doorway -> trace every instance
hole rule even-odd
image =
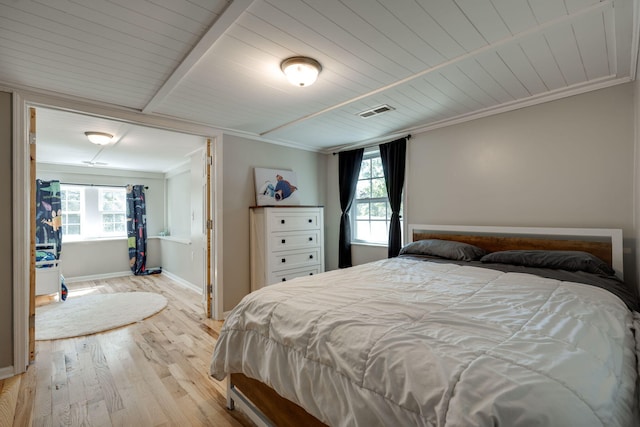
[[[136,172],[133,176],[127,177],[128,172],[121,175],[111,173],[106,176],[104,172],[109,169],[107,166],[98,163],[110,163],[102,160],[113,158],[108,156],[95,156],[88,159],[81,160],[88,165],[84,166],[55,164],[50,164],[44,168],[35,166],[35,170],[39,173],[43,169],[50,173],[56,169],[60,170],[69,167],[76,176],[84,175],[91,178],[90,181],[96,182],[102,180],[108,179],[109,183],[126,178],[136,178],[140,179],[146,173],[157,174],[160,172],[147,172],[134,169],[121,169]],[[29,188],[28,184],[31,180],[29,176],[29,171],[31,168],[29,164],[29,150],[25,147],[30,145],[25,140],[29,139],[29,142],[35,142],[37,148],[41,141],[41,137],[37,131],[32,137],[26,138],[20,138],[21,132],[16,129],[14,141],[14,148],[16,148],[16,155],[13,159],[17,166],[14,176],[18,178],[16,181],[16,187]],[[122,128],[129,128],[130,126],[145,127],[154,132],[165,131],[183,135],[193,139],[194,135],[206,134],[196,127],[184,126],[182,132],[175,130],[175,126],[168,126],[172,130],[168,130],[161,126],[149,126],[144,123],[140,123],[122,118],[115,118],[117,114],[107,116],[101,115],[95,115],[91,113],[78,113],[75,109],[72,113],[78,116],[86,117],[103,120],[112,121]],[[29,298],[28,292],[22,290],[15,295],[18,308],[15,319],[25,319],[16,322],[15,329],[17,333],[15,335],[16,340],[14,349],[26,348],[25,342],[27,334],[22,334],[19,332],[27,330],[27,324],[34,322],[31,320],[27,322],[23,307],[28,306],[27,302]],[[17,244],[17,253],[25,256],[20,256],[16,257],[15,265],[18,266],[19,273],[17,276],[29,277],[28,271],[30,270],[29,255],[30,251],[28,243],[30,239],[27,237],[28,221],[25,220],[24,227],[19,227],[18,236],[22,235],[22,243]],[[16,95],[16,102],[14,102],[14,113],[24,114],[23,118],[18,117],[15,122],[19,125],[15,128],[24,127],[26,135],[28,127],[29,121],[28,115],[29,107],[28,103]],[[30,202],[31,190],[19,196],[16,211],[23,214],[27,213]],[[195,253],[190,256],[195,260],[200,259],[204,265],[208,259],[215,260],[214,251],[218,244],[209,245],[209,252],[203,254],[199,253]],[[193,157],[202,158],[201,152],[205,151],[207,138],[198,135],[201,146],[191,153]],[[210,282],[206,283],[204,278],[200,282],[195,284],[198,289],[203,290],[210,290],[209,295],[217,293],[217,286],[210,287]],[[41,104],[35,105],[35,112],[49,110],[53,111],[68,112],[68,110]],[[161,188],[160,196],[166,204],[166,189],[164,184],[156,188]],[[161,222],[160,229],[166,229],[166,209],[163,205],[163,212],[164,218]],[[138,130],[134,131],[120,132],[131,140]],[[217,317],[216,309],[219,304],[213,304],[213,311],[209,314],[213,317]],[[22,360],[21,355],[24,351],[16,350],[16,361]],[[211,146],[214,153],[217,146],[216,142],[222,143],[216,140],[214,136]],[[127,138],[120,138],[117,144],[124,144]],[[203,266],[200,270],[202,277],[207,277]],[[210,198],[211,212],[214,211],[213,207],[214,199]],[[200,201],[197,206],[204,208],[206,204]],[[215,263],[211,263],[210,271],[215,269]],[[202,175],[203,168],[199,167],[198,174]],[[213,182],[216,173],[210,174]],[[83,167],[87,168],[83,173],[79,170]],[[207,232],[213,235],[213,227]],[[203,250],[207,249],[207,245],[201,245]],[[207,227],[199,227],[200,230],[207,230]],[[207,131],[206,133],[215,135],[215,132],[211,132]],[[36,125],[36,131],[41,129]],[[42,164],[38,160],[38,156],[35,161]],[[197,191],[202,191],[202,186]],[[65,177],[65,181],[71,180]],[[204,302],[203,307],[208,306]],[[215,183],[213,183],[212,188],[215,187]],[[152,233],[158,235],[163,233]],[[108,152],[103,150],[103,154]],[[47,155],[47,159],[52,158]],[[199,215],[204,219],[204,215]],[[214,167],[213,162],[210,166]],[[102,170],[98,170],[101,166]]]

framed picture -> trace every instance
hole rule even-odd
[[[256,195],[256,206],[263,206],[290,205],[300,205],[299,192],[296,173],[290,170],[282,169],[278,169],[254,168]]]

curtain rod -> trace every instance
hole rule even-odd
[[[85,186],[105,187],[118,188],[125,188],[128,186],[126,185],[119,185],[99,184],[82,184],[74,183],[60,182],[61,185]],[[150,188],[148,186],[144,186],[145,190],[146,189]]]
[[[372,144],[355,147],[351,148],[353,149],[366,148],[364,149],[380,145],[385,143],[383,143],[377,142],[379,143],[372,143]],[[339,154],[340,151],[348,151],[350,150],[339,150],[339,151],[333,152],[332,155],[336,155]],[[412,135],[410,134],[409,134],[404,138],[408,139],[406,140],[411,139]],[[398,138],[396,139],[400,139],[402,138]],[[388,141],[391,142],[393,141]]]

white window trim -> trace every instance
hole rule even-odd
[[[357,195],[354,195],[354,199],[349,214],[351,229],[351,243],[357,245],[380,246],[388,247],[388,239],[384,242],[360,239],[356,238],[357,216],[357,212],[355,211]],[[380,157],[378,146],[365,149],[363,160],[373,157]],[[404,238],[404,209],[405,203],[403,203],[403,208],[400,213],[403,238]],[[388,203],[388,197],[382,198],[371,198],[370,201],[384,201]],[[403,192],[403,202],[406,192],[406,188]],[[390,216],[386,221],[388,225],[390,221]]]
[[[124,190],[124,188],[119,186],[105,186],[102,188],[89,184],[84,185],[80,184],[60,184],[67,189],[81,189],[81,235],[67,235],[63,234],[63,243],[101,240],[110,239],[127,239],[126,224],[124,233],[120,232],[116,232],[110,233],[102,231],[102,213],[117,213],[114,211],[103,211],[100,202],[103,191]],[[89,196],[88,192],[94,193]],[[126,206],[125,208],[125,216],[126,214]]]
[[[84,228],[84,224],[83,224],[85,216],[84,212],[85,198],[84,190],[84,186],[71,185],[61,184],[63,190],[68,191],[79,191],[80,195],[80,210],[71,212],[73,214],[78,213],[80,216],[80,234],[73,234],[69,235],[64,233],[65,227],[64,220],[63,223],[63,234],[62,239],[65,241],[76,241],[82,239],[82,231]],[[67,211],[65,210],[65,206],[62,206],[62,215],[67,215]]]
[[[106,187],[102,188],[99,188],[98,195],[98,211],[100,215],[101,230],[98,238],[122,237],[126,237],[127,233],[126,224],[126,192],[124,192],[124,202],[125,206],[123,211],[105,210],[103,208],[103,200],[105,192],[114,192],[114,190],[120,191],[125,189],[119,187]],[[104,231],[104,215],[107,214],[112,215],[123,214],[125,218],[123,225],[124,225],[124,232],[112,231],[114,232],[108,232]],[[117,224],[117,222],[113,222],[113,224]]]

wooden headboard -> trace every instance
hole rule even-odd
[[[543,250],[575,250],[591,253],[609,264],[615,270],[618,277],[623,279],[623,253],[622,230],[618,229],[555,228],[523,227],[458,226],[453,226],[410,224],[409,229],[410,240],[438,239],[458,241],[475,245],[491,252],[513,249]]]

